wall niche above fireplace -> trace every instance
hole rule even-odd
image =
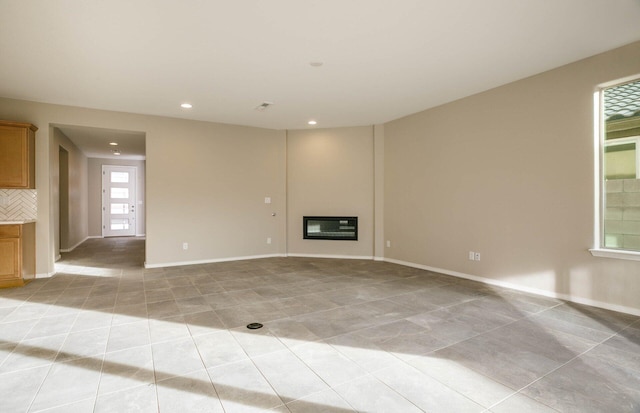
[[[336,216],[332,217],[322,216],[303,216],[303,239],[310,239],[335,240],[343,240],[358,241],[358,217],[342,217]]]

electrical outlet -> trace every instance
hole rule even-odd
[[[388,240],[386,242],[386,247],[389,248],[391,247],[391,242],[392,241]]]
[[[480,261],[481,259],[481,254],[478,252],[476,252],[475,255],[475,261]]]
[[[268,243],[266,244],[271,244],[272,243],[272,239],[269,237],[268,237],[266,242]]]
[[[271,198],[269,197],[265,197],[264,199],[264,203],[267,204],[271,204]]]
[[[189,246],[187,242],[183,242],[182,246],[183,250],[188,250]]]

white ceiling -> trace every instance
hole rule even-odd
[[[319,128],[382,123],[575,61],[640,39],[640,0],[631,0],[271,0],[136,0],[0,0],[0,96],[36,101],[120,111],[282,129],[307,128],[308,119],[317,119]],[[265,100],[275,103],[262,113],[253,109]],[[189,111],[179,106],[183,101],[194,104]],[[323,61],[323,67],[311,67],[310,61]]]

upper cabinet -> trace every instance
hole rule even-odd
[[[5,189],[35,189],[35,133],[38,128],[31,124],[6,121],[0,121],[0,188]]]

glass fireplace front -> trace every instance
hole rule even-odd
[[[331,217],[303,216],[303,239],[310,239],[339,240],[350,240],[357,241],[358,237],[358,217]]]

